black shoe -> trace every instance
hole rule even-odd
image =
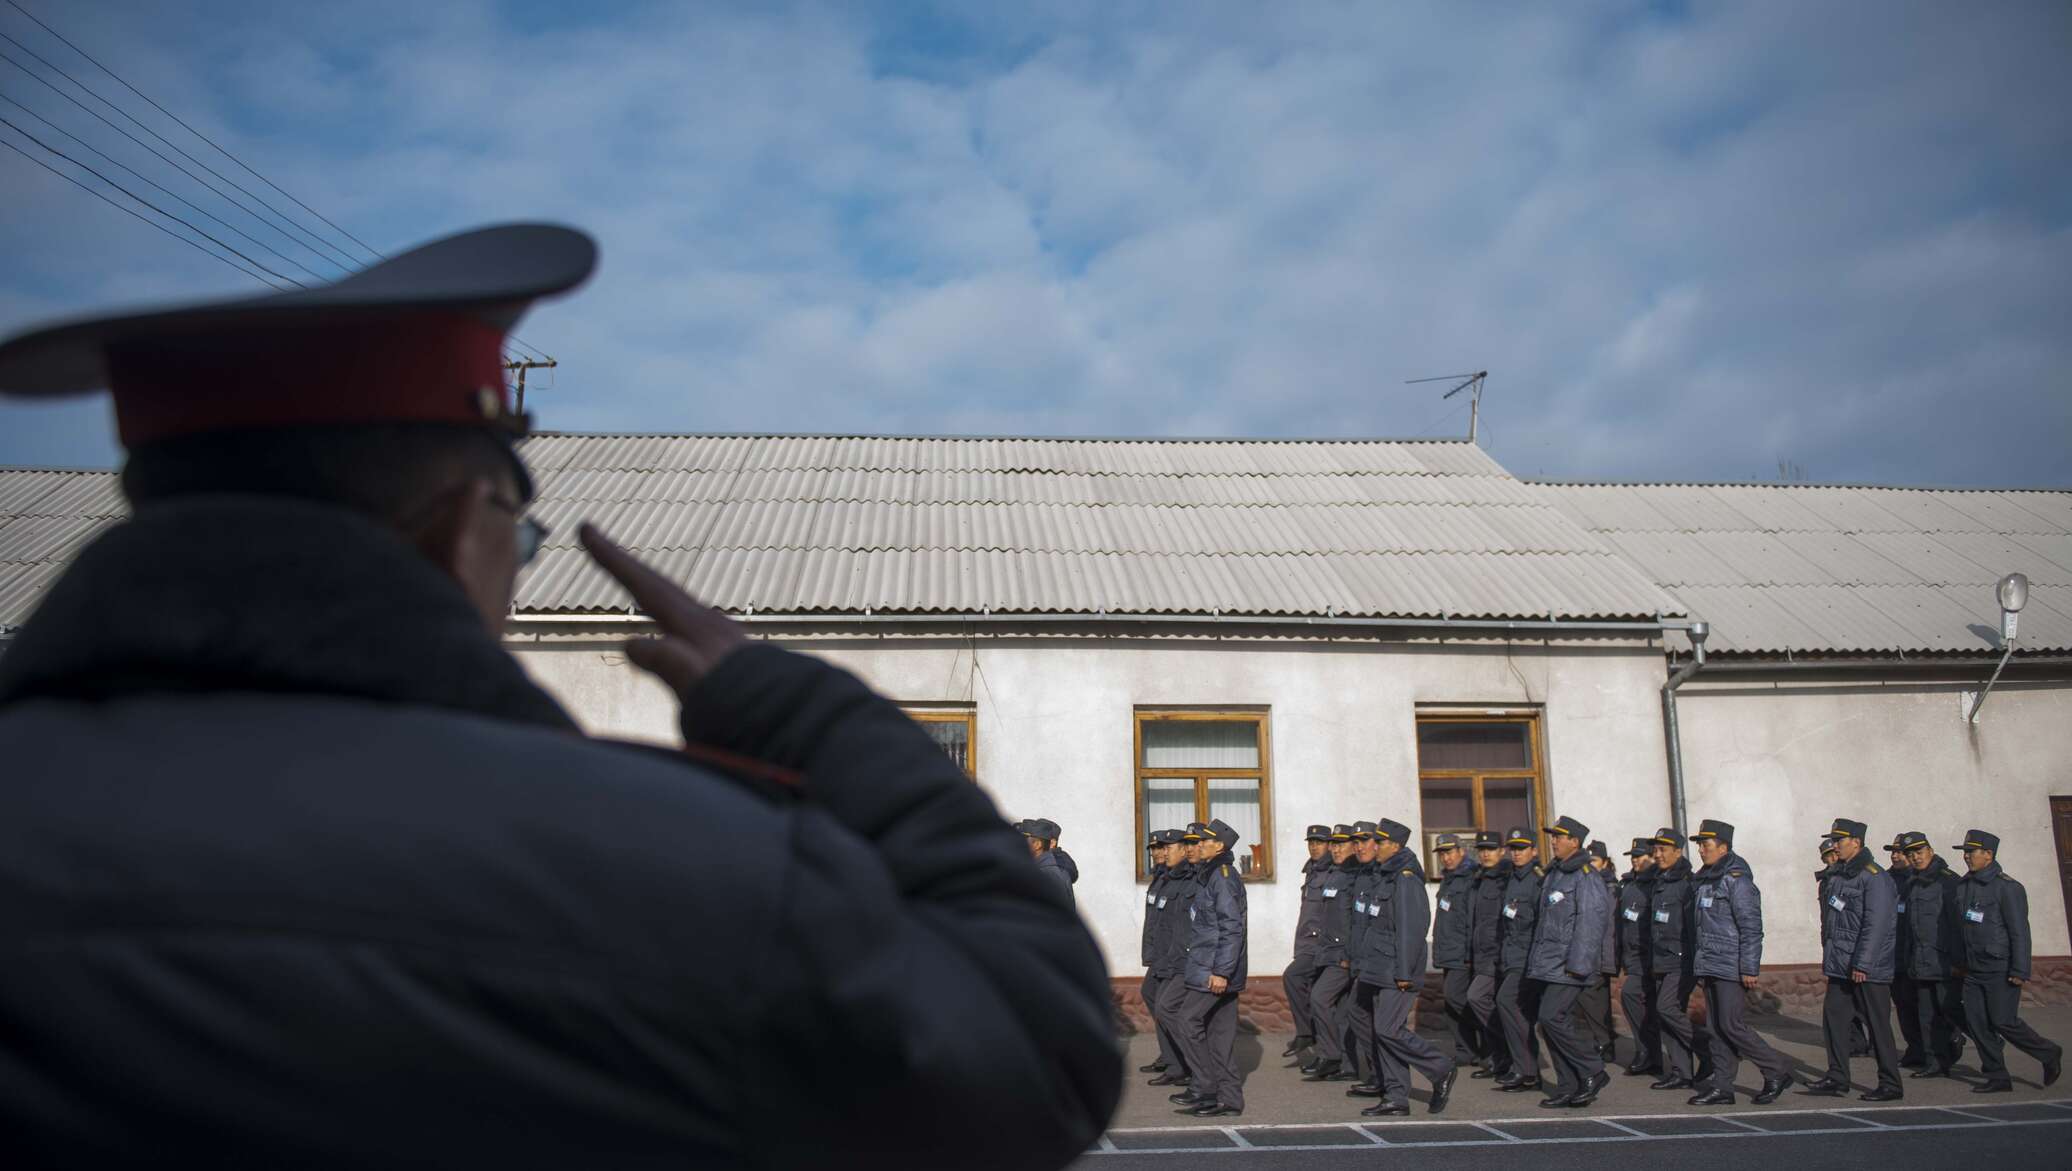
[[[1315,1069],[1306,1072],[1302,1080],[1313,1082],[1320,1082],[1329,1080],[1337,1075],[1342,1066],[1340,1061],[1327,1059],[1319,1062]]]
[[[1537,1076],[1523,1077],[1514,1075],[1507,1078],[1501,1079],[1496,1082],[1495,1089],[1506,1092],[1520,1092],[1540,1088],[1540,1080]]]
[[[2013,1088],[2011,1082],[1984,1082],[1973,1086],[1970,1092],[1977,1094],[2000,1093],[2011,1093]]]
[[[1505,1076],[1496,1071],[1485,1067],[1467,1075],[1477,1081],[1486,1081],[1493,1077],[1498,1078]]]
[[[1460,1072],[1457,1065],[1440,1079],[1434,1082],[1427,1112],[1431,1114],[1440,1114],[1445,1108]]]
[[[1908,1054],[1901,1057],[1899,1065],[1904,1068],[1918,1068],[1929,1064],[1927,1057],[1920,1054]]]
[[[1607,1043],[1600,1046],[1598,1050],[1599,1060],[1607,1064],[1616,1063],[1616,1043]]]
[[[1235,1106],[1229,1106],[1223,1105],[1213,1100],[1209,1100],[1181,1113],[1197,1117],[1237,1116],[1242,1113],[1241,1109]]]
[[[1710,1089],[1687,1099],[1687,1104],[1695,1106],[1732,1105],[1737,1101],[1733,1092],[1716,1089]]]
[[[1849,1083],[1840,1081],[1828,1076],[1807,1085],[1804,1091],[1807,1095],[1818,1096],[1831,1096],[1838,1097],[1844,1095],[1849,1088]]]
[[[1390,1102],[1381,1102],[1361,1110],[1361,1116],[1370,1117],[1408,1115],[1410,1111],[1407,1104]]]
[[[1924,1079],[1947,1078],[1951,1076],[1950,1067],[1930,1065],[1908,1074],[1909,1079]]]
[[[2054,1084],[2061,1077],[2063,1056],[2061,1050],[2059,1055],[2043,1063],[2042,1085],[2048,1087]]]
[[[1538,1104],[1541,1109],[1559,1109],[1566,1108],[1572,1103],[1573,1095],[1565,1093],[1556,1092],[1550,1096],[1542,1099]]]
[[[1337,1070],[1327,1080],[1336,1082],[1361,1081],[1361,1075],[1353,1068],[1348,1067]]]
[[[1166,1063],[1155,1061],[1151,1063],[1140,1067],[1138,1072],[1147,1073],[1162,1073],[1167,1071],[1169,1067]]]
[[[1313,1074],[1321,1067],[1323,1059],[1314,1056],[1299,1067],[1299,1071],[1304,1075]]]
[[[1663,1077],[1651,1083],[1649,1088],[1655,1090],[1676,1090],[1694,1088],[1696,1083],[1690,1078],[1671,1074]]]
[[[1623,1071],[1625,1076],[1634,1077],[1647,1076],[1651,1074],[1659,1075],[1664,1071],[1660,1065],[1649,1064],[1644,1066],[1634,1065],[1626,1066]]]
[[[1566,1105],[1577,1108],[1586,1106],[1593,1102],[1602,1090],[1610,1084],[1610,1075],[1606,1072],[1601,1071],[1587,1079],[1579,1090],[1570,1095]]]
[[[1182,1106],[1194,1106],[1206,1100],[1189,1090],[1169,1095],[1169,1101]]]
[[[1792,1075],[1788,1073],[1774,1080],[1765,1080],[1761,1089],[1751,1100],[1758,1105],[1767,1105],[1777,1100],[1794,1081]]]
[[[1903,1099],[1904,1095],[1902,1090],[1896,1087],[1877,1087],[1858,1096],[1859,1100],[1867,1102],[1884,1102],[1897,1101]]]
[[[1377,1098],[1382,1096],[1383,1092],[1381,1086],[1370,1083],[1359,1083],[1345,1090],[1345,1097],[1356,1097]]]
[[[1155,1086],[1167,1085],[1178,1086],[1186,1086],[1191,1084],[1191,1079],[1184,1075],[1169,1071],[1147,1081],[1146,1085]]]

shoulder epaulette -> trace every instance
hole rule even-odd
[[[1880,866],[1874,862],[1867,864],[1866,868],[1869,873],[1876,874],[1884,872]]]
[[[1728,873],[1729,877],[1739,877],[1743,875],[1743,870],[1737,868],[1735,869],[1730,869]]]
[[[1224,877],[1231,877],[1231,869],[1228,864],[1224,864],[1221,869]]]

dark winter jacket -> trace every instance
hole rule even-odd
[[[1527,966],[1527,978],[1553,984],[1586,986],[1601,969],[1611,914],[1611,897],[1603,881],[1588,866],[1589,854],[1579,851],[1566,860],[1554,864],[1547,872],[1541,887],[1535,931]]]
[[[1541,886],[1545,873],[1536,861],[1525,869],[1514,866],[1505,884],[1504,901],[1500,911],[1503,921],[1500,971],[1505,972],[1528,969],[1540,902]]]
[[[1696,976],[1732,980],[1760,974],[1763,935],[1761,895],[1748,864],[1731,851],[1716,863],[1706,866],[1696,874],[1696,952],[1693,963]]]
[[[1431,953],[1433,967],[1444,970],[1471,968],[1471,918],[1473,910],[1473,894],[1480,868],[1473,862],[1465,860],[1445,873],[1438,885],[1433,923]]]
[[[1642,975],[1650,969],[1652,930],[1652,898],[1658,877],[1657,872],[1652,868],[1629,872],[1620,886],[1616,920],[1616,951],[1622,971],[1634,975]]]
[[[1952,977],[1954,968],[1965,967],[1962,906],[1960,901],[1959,878],[1942,856],[1934,857],[1927,868],[1911,870],[1901,906],[1901,920],[1904,924],[1905,954],[1901,971],[1918,981],[1939,981]]]
[[[1609,978],[1618,976],[1620,969],[1617,938],[1618,914],[1620,887],[1617,876],[1607,867],[1593,870],[1605,887],[1607,911],[1604,921],[1600,965],[1597,973]]]
[[[1065,874],[1069,885],[1076,885],[1080,877],[1080,870],[1072,856],[1061,847],[1054,847],[1048,852],[1054,856],[1059,869]]]
[[[1155,950],[1154,942],[1155,930],[1158,923],[1158,899],[1164,886],[1169,867],[1164,864],[1154,864],[1146,890],[1143,914],[1141,949],[1141,962],[1148,970],[1154,962]]]
[[[1414,850],[1405,848],[1373,865],[1374,880],[1366,891],[1369,924],[1353,961],[1353,972],[1361,982],[1383,987],[1406,981],[1421,986],[1427,969],[1427,936],[1431,922],[1431,909],[1425,889],[1426,878]]]
[[[1224,856],[1204,865],[1201,885],[1190,910],[1192,921],[1188,937],[1183,978],[1189,989],[1208,992],[1210,976],[1222,976],[1229,982],[1225,992],[1236,993],[1246,984],[1248,924],[1246,890],[1234,863]]]
[[[1895,972],[1896,950],[1897,900],[1894,885],[1883,867],[1877,864],[1867,848],[1846,862],[1839,863],[1827,881],[1822,910],[1823,973],[1831,979],[1850,979],[1853,972],[1861,971],[1870,983],[1891,983]]]
[[[2026,892],[2022,884],[2004,873],[1997,860],[1980,871],[1968,873],[1959,881],[1958,896],[1969,979],[2017,977],[2026,981],[2031,978],[2031,939]]]
[[[1372,893],[1380,880],[1378,862],[1362,863],[1354,861],[1350,891],[1353,901],[1350,928],[1347,940],[1347,958],[1356,964],[1362,952],[1364,936],[1372,924]]]
[[[1680,858],[1672,866],[1651,871],[1654,880],[1650,893],[1649,934],[1649,971],[1656,974],[1682,973],[1687,976],[1693,974],[1697,943],[1695,875],[1688,858]]]
[[[1177,978],[1184,973],[1186,950],[1193,923],[1192,905],[1200,890],[1200,864],[1183,862],[1170,868],[1158,901],[1158,923],[1154,933],[1152,974],[1163,979]]]
[[[1354,899],[1351,888],[1354,877],[1353,865],[1349,860],[1345,865],[1334,863],[1327,867],[1320,892],[1323,908],[1316,961],[1319,966],[1335,965],[1348,959],[1348,942],[1351,937]]]
[[[1512,868],[1510,858],[1503,858],[1494,866],[1479,869],[1473,886],[1470,922],[1471,964],[1473,971],[1494,976],[1502,972],[1502,944],[1507,921],[1502,913]]]
[[[1037,869],[1062,895],[1068,904],[1074,902],[1073,891],[1073,879],[1060,862],[1057,850],[1051,849],[1037,855],[1034,861]]]
[[[1305,860],[1303,868],[1304,881],[1301,889],[1293,952],[1296,959],[1314,961],[1321,945],[1322,926],[1325,915],[1325,900],[1322,892],[1331,874],[1331,861],[1327,854],[1321,858]]]
[[[1120,1092],[1110,983],[1089,933],[985,795],[895,706],[831,664],[757,641],[728,654],[684,698],[682,729],[714,763],[586,737],[503,649],[457,584],[390,530],[339,507],[226,494],[164,502],[106,530],[65,571],[0,661],[0,1067],[0,1145],[9,1166],[138,1164],[206,1153],[224,1166],[802,1165],[837,1149],[861,1164],[1061,1166],[1104,1128]]]

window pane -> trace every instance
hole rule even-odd
[[[1484,828],[1500,831],[1517,826],[1528,827],[1537,837],[1541,822],[1533,798],[1531,781],[1523,779],[1488,779],[1483,782],[1485,815],[1488,823]]]
[[[1477,828],[1474,823],[1471,779],[1426,779],[1421,782],[1422,794],[1422,823],[1427,830],[1456,830]]]
[[[1249,875],[1261,871],[1265,863],[1260,804],[1260,783],[1257,778],[1237,779],[1218,779],[1210,780],[1208,789],[1210,819],[1220,818],[1238,832],[1240,838],[1231,855],[1242,873]]]
[[[1260,767],[1257,723],[1252,721],[1190,720],[1151,720],[1140,722],[1145,768],[1255,769]]]
[[[943,751],[961,768],[970,771],[969,750],[969,724],[961,718],[956,720],[920,720],[920,725]]]
[[[1195,782],[1188,778],[1144,778],[1143,785],[1145,804],[1143,824],[1147,833],[1164,829],[1180,829],[1196,820]]]
[[[1489,723],[1439,722],[1420,722],[1418,729],[1421,769],[1523,769],[1532,767],[1528,724],[1520,722]]]

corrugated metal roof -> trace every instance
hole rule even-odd
[[[2021,571],[2032,580],[2031,598],[2020,619],[2021,647],[2033,651],[2072,650],[2072,492],[1943,490],[1795,485],[1583,484],[1530,485],[1630,560],[1712,626],[1708,647],[1719,652],[1778,654],[1984,653],[1996,650],[1999,614],[1992,587],[2007,573]]]

